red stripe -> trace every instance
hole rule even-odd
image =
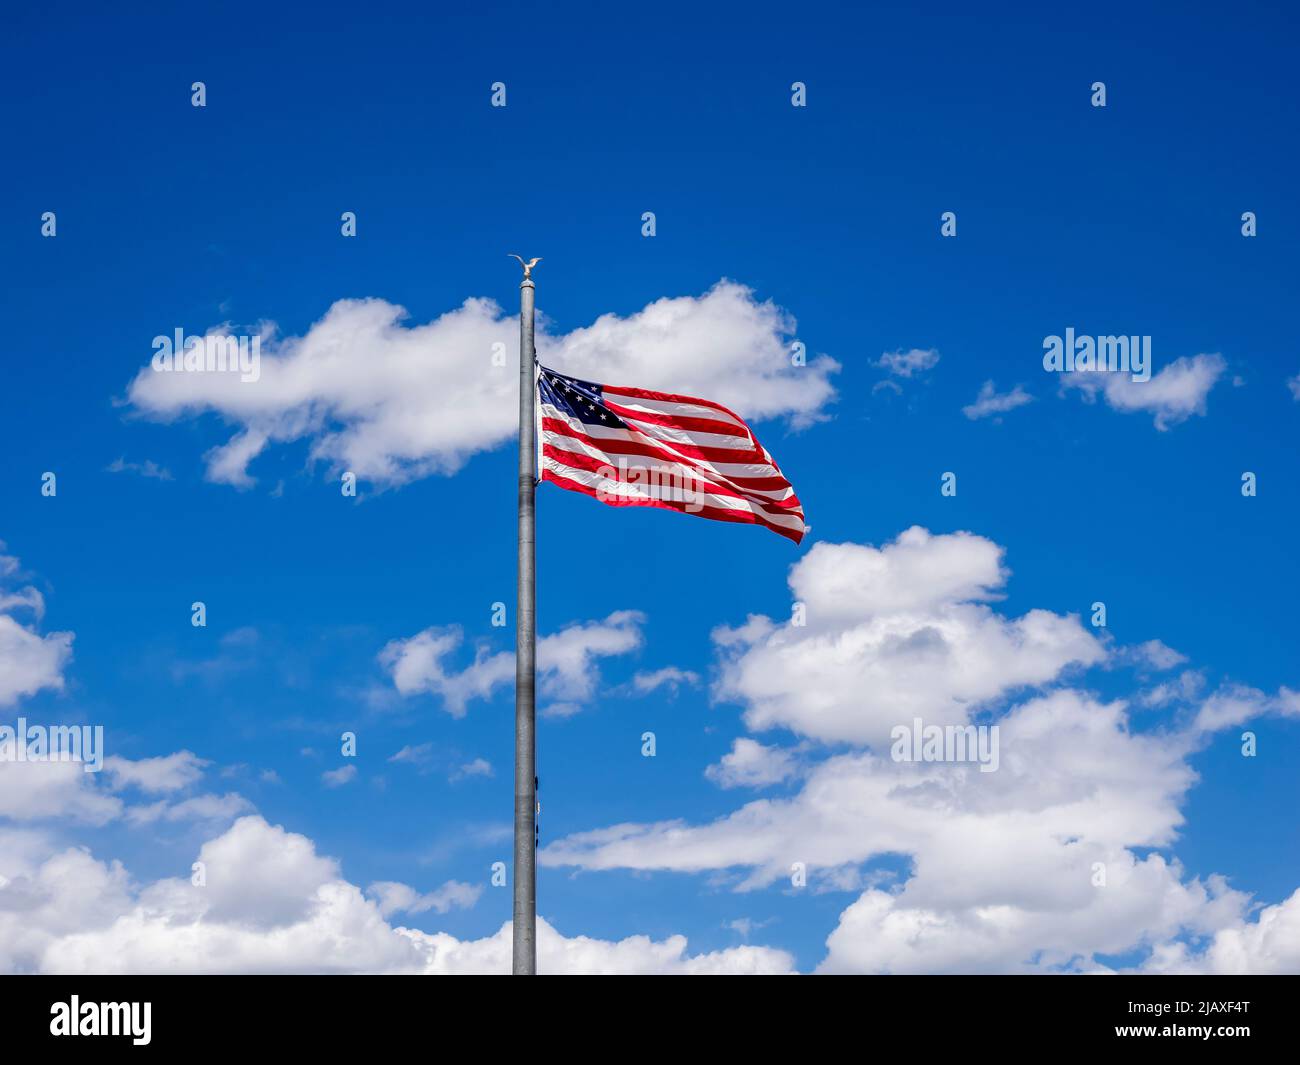
[[[705,506],[699,511],[687,511],[685,501],[646,499],[629,500],[604,498],[594,489],[562,476],[549,469],[543,469],[542,480],[551,482],[562,488],[588,495],[609,506],[648,506],[677,511],[722,521],[762,525],[797,544],[803,539],[804,529],[793,530],[771,522],[759,514]],[[656,394],[646,398],[661,398]]]

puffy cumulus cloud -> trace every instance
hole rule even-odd
[[[1105,968],[1094,955],[1124,952],[1157,943],[1174,934],[1202,934],[1221,922],[1238,920],[1246,897],[1229,890],[1221,879],[1183,881],[1181,868],[1156,854],[1139,861],[1128,851],[1115,854],[1107,864],[1107,887],[1093,888],[1072,907],[1032,907],[1003,903],[974,908],[934,909],[909,903],[906,890],[897,895],[870,889],[845,910],[827,941],[827,954],[818,972],[891,974],[950,973],[1096,972]]]
[[[513,652],[491,652],[482,642],[476,647],[474,661],[459,671],[444,661],[460,647],[464,637],[459,627],[430,628],[412,637],[390,641],[379,654],[380,665],[389,673],[397,691],[404,697],[427,692],[441,697],[447,710],[455,717],[464,716],[471,699],[489,700],[496,689],[514,681],[515,661]],[[580,711],[583,703],[592,698],[599,680],[598,659],[629,653],[641,647],[644,615],[635,611],[616,611],[603,620],[572,624],[537,641],[537,667],[540,689],[545,697],[556,700],[551,716],[569,716]]]
[[[203,864],[207,884],[202,889],[205,914],[213,919],[237,921],[264,928],[280,926],[301,920],[309,912],[316,890],[339,879],[339,866],[334,859],[317,855],[313,843],[306,837],[269,824],[258,816],[241,817],[224,834],[202,845],[198,858]]]
[[[517,350],[517,320],[489,299],[474,299],[426,324],[406,325],[406,310],[380,299],[339,300],[303,336],[278,339],[271,328],[263,331],[259,379],[245,382],[238,373],[157,372],[151,365],[141,369],[128,388],[128,401],[139,413],[165,421],[212,411],[237,428],[230,440],[207,454],[208,479],[238,486],[254,483],[248,465],[271,444],[307,438],[311,457],[379,484],[397,484],[434,473],[452,474],[473,455],[507,442],[515,432],[517,375],[511,367],[494,365],[493,352]],[[785,417],[796,428],[820,419],[835,393],[829,379],[840,367],[822,355],[795,369],[787,346],[795,324],[788,314],[741,285],[723,280],[701,296],[660,299],[627,318],[607,313],[589,326],[563,335],[550,335],[543,320],[536,340],[541,359],[561,371],[598,380],[707,396],[755,419]]]
[[[1075,387],[1091,403],[1100,395],[1111,408],[1124,413],[1145,412],[1153,415],[1156,429],[1164,431],[1194,415],[1205,415],[1207,396],[1226,370],[1226,362],[1220,354],[1200,354],[1190,357],[1182,357],[1167,365],[1147,381],[1133,381],[1129,373],[1094,371],[1069,372],[1061,374],[1063,390]]]
[[[788,340],[795,332],[795,319],[772,303],[756,301],[750,288],[724,279],[700,297],[662,298],[627,318],[607,313],[590,326],[557,338],[545,337],[538,345],[543,360],[557,369],[587,379],[705,397],[719,402],[751,420],[785,417],[796,429],[821,419],[836,394],[829,378],[841,368],[830,356],[818,356],[797,369],[792,367]]]
[[[880,548],[854,544],[819,544],[791,569],[789,584],[796,597],[814,616],[836,621],[896,613],[929,611],[949,602],[993,599],[1008,575],[1002,564],[1003,550],[990,540],[965,532],[936,536],[916,525],[900,534],[892,543]]]
[[[78,934],[83,929],[105,927],[130,909],[133,900],[130,879],[119,862],[98,862],[83,848],[56,850],[50,837],[32,834],[19,835],[0,827],[0,973],[35,972],[42,970],[47,949],[62,938]]]
[[[201,848],[207,886],[176,878],[136,886],[119,863],[102,863],[82,849],[68,849],[38,862],[30,856],[44,841],[0,848],[0,971],[56,973],[255,973],[288,972],[508,973],[511,943],[509,923],[489,938],[466,940],[389,925],[378,902],[341,877],[337,862],[319,855],[309,839],[249,816]],[[690,956],[684,936],[673,936],[659,943],[637,935],[617,942],[564,936],[542,919],[538,921],[539,970],[547,973],[654,973],[789,972],[794,964],[786,952],[749,946]]]
[[[1263,907],[1252,920],[1235,922],[1218,930],[1199,952],[1182,942],[1162,944],[1154,950],[1143,966],[1145,972],[1192,974],[1294,974],[1300,971],[1300,889],[1279,904]]]
[[[928,724],[964,723],[975,709],[1018,689],[1053,682],[1069,665],[1091,665],[1105,658],[1105,650],[1076,618],[1036,609],[1018,618],[1003,617],[983,601],[995,598],[1006,578],[1001,549],[989,540],[965,532],[938,536],[915,526],[884,547],[819,543],[791,569],[789,583],[795,599],[804,606],[802,626],[753,616],[745,626],[714,633],[724,659],[715,695],[744,703],[746,724],[754,731],[782,726],[818,740],[882,744],[894,726],[920,716]]]
[[[42,635],[37,627],[44,614],[44,599],[37,588],[18,584],[20,565],[18,558],[4,553],[5,543],[0,540],[0,707],[12,706],[18,699],[46,689],[61,691],[64,686],[63,671],[72,658],[73,633],[55,632]]]

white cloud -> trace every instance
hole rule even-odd
[[[430,760],[433,746],[431,741],[416,745],[405,745],[387,760],[391,763],[423,764]]]
[[[1287,385],[1293,397],[1296,401],[1300,401],[1300,374],[1291,378],[1287,379]]]
[[[754,616],[741,628],[721,628],[714,634],[724,659],[715,695],[745,704],[745,721],[752,732],[782,726],[817,740],[883,743],[893,727],[919,716],[928,724],[964,724],[974,711],[1024,687],[1048,684],[1072,664],[1091,665],[1105,658],[1101,644],[1075,618],[1035,609],[1018,618],[1007,618],[981,601],[996,597],[1006,578],[997,544],[969,533],[937,535],[915,526],[884,546],[818,543],[791,569],[789,582],[795,600],[805,605],[805,626]]]
[[[666,686],[674,695],[681,686],[693,687],[699,684],[700,679],[698,673],[673,666],[668,666],[654,671],[642,671],[635,674],[632,681],[633,689],[639,694],[648,694]]]
[[[96,774],[86,772],[82,763],[72,761],[24,762],[12,761],[7,750],[0,754],[0,817],[16,821],[66,819],[97,825],[105,824],[120,816],[124,806],[118,798],[105,794],[95,785]],[[5,748],[11,746],[11,741],[6,741]]]
[[[389,673],[398,692],[405,697],[426,692],[442,697],[445,707],[454,717],[463,717],[471,699],[489,700],[496,689],[514,681],[514,652],[490,652],[484,643],[476,647],[474,661],[458,672],[443,661],[459,647],[464,637],[459,627],[430,628],[410,638],[390,641],[379,654],[379,662]],[[546,697],[557,701],[549,709],[553,717],[576,713],[594,693],[599,680],[598,659],[627,653],[641,647],[644,616],[637,611],[617,611],[600,621],[572,624],[537,641],[537,668],[540,691]]]
[[[243,922],[263,930],[298,921],[310,913],[317,890],[339,878],[339,865],[334,859],[317,855],[311,839],[269,824],[258,816],[243,817],[222,834],[202,845],[198,857],[205,870],[206,883],[202,888],[204,914],[211,919]],[[164,881],[165,889],[157,894],[168,895],[175,882]]]
[[[706,767],[705,776],[724,788],[749,787],[762,787],[782,782],[798,773],[798,760],[793,751],[772,746],[767,746],[746,737],[738,737],[733,743],[731,751],[722,758],[718,764]]]
[[[0,971],[55,973],[269,973],[274,972],[509,973],[511,940],[509,923],[487,938],[471,940],[388,925],[378,904],[342,877],[337,861],[318,855],[310,839],[248,816],[199,850],[208,882],[200,888],[186,879],[164,879],[137,887],[118,862],[104,864],[82,849],[67,849],[41,861],[38,855],[49,842],[41,838],[0,837]],[[786,952],[752,945],[691,956],[681,935],[657,942],[640,935],[617,941],[563,936],[541,917],[537,920],[539,971],[546,973],[735,973],[792,971],[793,961]],[[464,885],[444,897],[467,899]]]
[[[1226,362],[1220,354],[1199,354],[1192,357],[1182,357],[1167,365],[1146,381],[1133,381],[1128,373],[1091,371],[1069,372],[1060,374],[1062,391],[1072,387],[1079,389],[1090,403],[1100,394],[1111,408],[1125,413],[1146,412],[1153,414],[1156,428],[1162,432],[1194,415],[1206,415],[1206,398],[1226,369]]]
[[[183,750],[166,756],[147,758],[133,761],[117,756],[108,756],[104,761],[104,770],[112,780],[114,788],[135,787],[147,793],[158,794],[182,790],[196,783],[202,776],[204,769],[209,763],[188,750]]]
[[[475,777],[492,777],[494,773],[492,765],[484,758],[476,758],[471,761],[460,765],[453,773],[450,779],[454,782]]]
[[[736,932],[743,939],[748,939],[755,932],[769,925],[772,921],[755,921],[749,918],[742,917],[724,923],[724,927]]]
[[[477,903],[484,889],[482,884],[474,885],[459,881],[449,880],[433,892],[421,894],[406,884],[388,881],[375,882],[367,889],[366,894],[375,900],[382,916],[387,918],[397,913],[417,914],[430,911],[445,914],[454,909],[470,909]]]
[[[1230,684],[1221,687],[1204,700],[1197,713],[1192,728],[1206,734],[1240,725],[1266,715],[1289,717],[1300,717],[1300,692],[1282,687],[1274,697],[1244,685]]]
[[[325,771],[321,774],[321,779],[324,786],[331,789],[341,787],[353,781],[359,773],[355,764],[348,764],[333,770]]]
[[[542,717],[551,720],[564,720],[580,714],[584,708],[581,704],[570,702],[555,702],[548,705],[540,711]]]
[[[72,657],[73,633],[57,632],[41,635],[34,624],[23,624],[14,615],[14,611],[29,611],[37,624],[44,615],[44,600],[39,591],[32,587],[6,588],[0,585],[0,707],[13,705],[20,697],[32,695],[42,690],[64,690],[63,672]],[[11,578],[18,574],[20,566],[17,557],[0,554],[0,578]],[[0,552],[5,547],[0,540]]]
[[[822,418],[835,393],[829,379],[840,367],[831,357],[820,356],[795,369],[791,364],[789,342],[795,332],[794,318],[770,302],[758,302],[749,288],[724,279],[700,297],[661,298],[627,319],[606,313],[589,326],[539,344],[540,358],[549,365],[582,378],[698,396],[718,401],[751,420],[786,417],[796,429]]]
[[[1238,920],[1245,897],[1226,888],[1223,882],[1182,881],[1182,870],[1157,854],[1138,861],[1128,851],[1108,857],[1106,888],[1087,888],[1067,904],[1025,905],[1002,903],[956,909],[909,904],[906,891],[897,896],[872,888],[846,909],[827,941],[828,952],[818,971],[833,973],[1009,973],[1043,971],[1090,972],[1102,968],[1093,955],[1123,952],[1182,931],[1204,933],[1217,922]]]
[[[1130,661],[1161,671],[1169,670],[1188,662],[1187,657],[1156,638],[1125,650],[1124,657]]]
[[[429,628],[409,638],[390,641],[379,654],[379,662],[389,673],[396,689],[403,697],[430,692],[441,697],[447,710],[455,717],[463,717],[471,699],[489,699],[495,689],[514,677],[514,655],[507,652],[490,653],[482,643],[476,648],[474,662],[458,673],[444,665],[443,659],[459,647],[463,639],[462,631],[457,625],[445,628]]]
[[[1157,948],[1143,966],[1144,972],[1200,974],[1294,974],[1300,972],[1300,889],[1283,902],[1262,908],[1252,921],[1241,921],[1217,930],[1204,949],[1197,951],[1180,942],[1164,944]]]
[[[0,613],[6,613],[18,610],[29,610],[38,623],[43,617],[45,608],[43,596],[36,588],[28,586],[8,592],[0,590]]]
[[[187,821],[226,822],[252,809],[251,803],[235,793],[220,795],[203,794],[180,800],[161,800],[146,804],[128,804],[118,793],[130,787],[149,794],[173,793],[188,788],[198,780],[206,762],[187,750],[163,757],[132,761],[113,756],[104,759],[104,772],[86,772],[84,763],[75,761],[14,761],[9,750],[13,742],[7,739],[0,747],[0,818],[15,822],[71,822],[100,826],[119,819],[135,825]]]
[[[152,824],[160,822],[228,822],[254,809],[252,803],[237,793],[227,793],[223,795],[205,794],[174,802],[161,800],[151,804],[129,807],[126,811],[126,819],[134,824]]]
[[[0,828],[0,973],[39,972],[49,946],[82,930],[103,927],[128,910],[132,903],[130,878],[119,862],[97,862],[87,851],[75,848],[57,850],[51,837],[28,833],[20,835]]]
[[[510,366],[493,366],[494,345],[517,351],[517,320],[490,300],[474,299],[426,324],[407,327],[405,310],[379,299],[338,300],[304,336],[277,340],[272,331],[263,333],[260,380],[243,383],[238,374],[160,373],[146,365],[129,385],[129,401],[142,413],[165,421],[214,411],[238,429],[232,438],[206,455],[210,480],[245,487],[254,482],[248,464],[273,443],[309,439],[311,457],[379,484],[398,484],[433,473],[452,474],[473,455],[505,443],[515,434],[517,375]],[[536,341],[541,359],[559,370],[601,381],[700,395],[726,404],[751,419],[785,417],[795,428],[820,419],[835,393],[829,380],[839,366],[825,355],[794,369],[787,350],[795,322],[775,305],[758,301],[746,287],[723,280],[702,296],[660,299],[627,318],[609,314],[564,336],[549,336],[543,319]]]
[[[984,382],[974,402],[962,408],[964,415],[969,419],[973,420],[1004,413],[1032,402],[1034,397],[1028,393],[1018,384],[1008,393],[997,393],[993,380],[989,380]]]
[[[106,472],[116,473],[129,472],[135,473],[143,477],[169,481],[173,479],[171,472],[148,458],[141,463],[125,461],[124,455],[115,460],[106,468]]]
[[[226,443],[210,449],[204,453],[208,479],[214,483],[230,485],[239,488],[251,488],[257,481],[248,473],[247,467],[265,448],[272,436],[267,432],[252,428],[248,428],[237,433]]]
[[[883,353],[875,365],[894,376],[909,378],[932,369],[941,358],[936,349],[911,349],[906,351],[900,350]]]
[[[1177,702],[1189,702],[1199,696],[1205,685],[1205,678],[1202,672],[1195,670],[1184,670],[1175,678],[1161,683],[1139,695],[1137,700],[1143,705],[1149,707],[1162,707]]]
[[[639,611],[616,611],[603,620],[567,626],[556,633],[540,639],[537,645],[537,665],[542,693],[560,701],[584,702],[593,695],[599,677],[594,663],[598,658],[622,655],[639,648],[643,641],[640,629],[646,618]]]

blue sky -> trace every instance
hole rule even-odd
[[[481,885],[510,850],[512,695],[506,684],[454,715],[437,691],[402,696],[378,656],[392,642],[459,625],[465,641],[443,664],[456,671],[512,646],[512,629],[491,627],[492,604],[514,599],[514,449],[501,439],[393,478],[362,476],[356,500],[339,493],[340,462],[312,450],[348,422],[337,403],[310,430],[268,443],[237,484],[219,483],[205,456],[248,425],[230,407],[132,390],[159,334],[275,323],[280,339],[306,336],[338,300],[376,299],[407,309],[403,330],[436,321],[477,296],[501,305],[484,329],[511,329],[519,275],[507,252],[538,255],[538,306],[554,344],[610,313],[628,321],[663,297],[700,301],[723,278],[790,316],[811,365],[782,372],[823,376],[835,398],[761,413],[753,424],[799,492],[813,530],[799,548],[756,529],[603,506],[545,485],[538,491],[539,627],[544,634],[627,610],[643,613],[637,648],[588,663],[593,693],[572,716],[541,721],[542,846],[617,824],[709,826],[753,801],[796,802],[816,767],[872,746],[833,738],[791,710],[770,730],[746,725],[759,694],[729,686],[715,628],[790,616],[789,569],[821,544],[889,545],[911,525],[997,544],[1010,577],[987,591],[996,616],[1048,611],[1105,640],[1106,662],[1064,657],[1040,684],[999,683],[969,708],[983,722],[1064,688],[1128,702],[1122,734],[1151,737],[1197,774],[1154,802],[1168,830],[1107,837],[1105,844],[1182,863],[1181,885],[1220,874],[1241,898],[1233,917],[1072,941],[1017,942],[988,966],[1013,967],[1048,949],[1091,964],[1143,965],[1156,943],[1208,951],[1205,936],[1249,938],[1256,905],[1281,907],[1300,885],[1295,773],[1300,727],[1280,692],[1300,685],[1294,641],[1300,352],[1294,342],[1295,15],[1267,7],[1090,6],[1086,13],[762,5],[662,6],[635,15],[580,5],[442,13],[421,5],[278,11],[259,5],[16,15],[3,99],[11,151],[1,221],[10,328],[0,443],[0,538],[20,564],[11,583],[40,590],[45,615],[14,614],[28,633],[76,633],[60,681],[0,704],[0,718],[103,723],[109,752],[132,761],[190,751],[208,763],[186,794],[238,795],[227,806],[308,838],[350,884]],[[845,910],[874,884],[898,893],[916,859],[895,851],[854,858],[855,878],[739,888],[744,863],[677,868],[662,835],[641,836],[652,870],[574,845],[578,864],[542,865],[538,911],[565,937],[687,936],[691,956],[751,945],[787,952],[802,971],[822,965]],[[1212,380],[1164,407],[1139,392],[1136,411],[1043,371],[1043,338],[1065,332],[1150,335],[1154,373],[1204,355]],[[187,874],[197,850],[230,820],[183,815],[141,823],[124,812],[96,824],[57,814],[9,822],[124,865],[139,886]],[[471,905],[391,917],[391,922],[476,942],[510,917],[510,890],[487,886]],[[757,789],[725,788],[706,775],[741,737],[796,754],[801,770]],[[1255,711],[1214,730],[1188,725],[1234,684],[1253,689]],[[836,967],[969,967],[970,955],[870,958],[845,950]],[[1034,397],[996,417],[965,416],[985,382]],[[671,665],[699,680],[638,696],[633,678]],[[435,420],[439,373],[465,352],[435,345],[424,353]],[[361,343],[349,355],[358,389],[389,365]],[[1126,651],[1155,639],[1183,657],[1164,671]],[[745,374],[734,361],[712,368],[744,415]],[[1144,694],[1186,673],[1188,698],[1144,706]],[[1296,964],[1300,939],[1261,950],[1259,967]],[[880,362],[892,352],[933,352],[908,376]],[[635,369],[643,357],[634,334],[610,368]],[[348,763],[356,779],[328,788],[321,775]],[[1108,605],[1104,635],[1087,624],[1094,601]],[[355,762],[339,757],[342,731],[358,734]],[[1239,754],[1245,727],[1260,737],[1256,758]],[[341,212],[357,213],[357,237],[340,236]],[[942,212],[957,213],[957,237],[940,237]],[[792,82],[807,83],[807,107],[791,107]],[[57,237],[40,236],[44,211],[57,213]],[[207,604],[207,627],[190,625],[193,601]],[[191,107],[192,82],[206,83],[207,107]],[[43,472],[57,473],[57,497],[40,495]],[[1106,107],[1090,106],[1093,81],[1106,82]],[[657,757],[640,756],[644,731],[656,732]],[[507,84],[507,107],[489,105],[495,81]],[[1242,472],[1257,474],[1258,495],[1242,497]],[[1242,237],[1244,211],[1257,214],[1258,237]],[[283,430],[292,402],[263,414]],[[958,474],[957,496],[939,494],[946,471]],[[935,887],[924,906],[956,912]],[[493,771],[457,778],[477,758]]]

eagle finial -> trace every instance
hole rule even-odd
[[[525,262],[521,256],[513,253],[508,253],[510,257],[516,258],[520,263],[524,271],[524,279],[528,281],[531,277],[531,270],[541,261],[541,257],[537,257]]]

